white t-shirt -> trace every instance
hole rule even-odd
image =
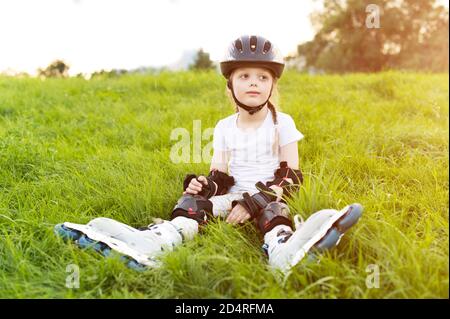
[[[214,129],[213,144],[214,150],[221,151],[231,151],[231,156],[228,165],[228,174],[234,177],[235,181],[235,185],[230,188],[229,192],[248,192],[252,195],[258,191],[254,185],[259,181],[265,183],[268,181],[273,180],[276,169],[279,168],[279,149],[274,151],[273,146],[275,135],[275,126],[272,118],[272,114],[269,110],[265,119],[258,129],[248,129],[244,130],[237,127],[238,112],[219,121]],[[279,147],[303,139],[303,134],[297,128],[291,116],[283,112],[277,111],[278,128],[279,136]]]

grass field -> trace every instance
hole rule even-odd
[[[320,263],[298,265],[286,282],[281,283],[268,271],[266,258],[261,249],[262,239],[251,224],[236,228],[220,220],[209,225],[204,234],[164,256],[164,267],[140,273],[126,268],[118,258],[103,258],[95,252],[81,250],[57,238],[53,232],[54,224],[66,221],[84,223],[98,216],[110,217],[137,227],[149,224],[154,217],[167,218],[182,191],[182,180],[187,172],[208,173],[209,162],[174,164],[170,159],[170,151],[175,142],[170,139],[170,132],[178,126],[192,132],[193,120],[201,120],[202,130],[214,127],[218,120],[235,112],[225,94],[225,81],[216,73],[162,73],[158,75],[128,75],[116,78],[98,78],[88,81],[80,78],[39,80],[0,77],[0,297],[5,298],[449,298],[449,138],[449,74],[425,74],[390,72],[371,74],[309,76],[288,71],[279,83],[280,109],[293,117],[298,129],[306,136],[299,144],[300,166],[305,176],[304,186],[290,204],[292,210],[306,217],[323,208],[341,208],[351,202],[361,202],[365,208],[363,218],[342,240],[337,248],[321,257]],[[73,263],[80,269],[80,288],[66,288],[67,267]],[[379,288],[365,285],[373,269],[379,269]]]

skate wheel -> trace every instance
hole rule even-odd
[[[129,268],[138,271],[143,271],[147,268],[145,266],[139,263],[134,259],[128,256],[123,255],[122,257],[121,255],[121,261]]]
[[[110,256],[110,255],[112,251],[110,247],[102,243],[102,245],[105,245],[102,248],[101,252],[103,256],[107,257]]]
[[[314,252],[309,252],[307,256],[306,261],[305,263],[307,264],[318,263],[319,261],[318,255]]]
[[[54,232],[59,236],[65,240],[70,240],[75,241],[81,237],[82,235],[82,233],[76,230],[71,229],[67,227],[62,224],[57,224],[54,228]]]
[[[94,250],[100,253],[106,257],[111,253],[111,248],[105,244],[101,242],[94,242],[93,246],[92,247]]]
[[[350,207],[349,211],[336,223],[336,227],[338,228],[341,233],[344,233],[358,221],[362,214],[363,209],[361,205],[359,204],[352,204]]]
[[[314,245],[314,247],[318,252],[322,252],[326,250],[330,249],[334,247],[338,244],[340,239],[342,235],[336,228],[331,228],[327,233],[319,242]]]
[[[143,265],[139,263],[135,260],[133,259],[131,259],[126,263],[127,267],[128,267],[134,270],[138,271],[142,271],[146,270],[146,267]]]
[[[83,235],[75,242],[77,243],[79,247],[83,249],[92,248],[96,242],[87,237],[88,236]]]
[[[82,235],[76,242],[80,248],[85,249],[91,248],[100,253],[105,257],[109,256],[111,252],[111,248],[105,244],[104,243],[95,241],[91,239],[85,235]]]

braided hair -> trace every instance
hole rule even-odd
[[[270,102],[272,101],[268,101],[267,105],[269,110],[271,111],[273,122],[275,126],[274,134],[275,134],[274,138],[274,142],[272,146],[272,154],[278,155],[279,145],[279,140],[278,125],[277,112],[275,106]]]

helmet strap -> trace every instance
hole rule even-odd
[[[229,78],[227,82],[227,87],[231,90],[233,99],[237,105],[245,110],[251,115],[259,111],[266,105],[270,98],[272,94],[273,86],[273,82],[272,84],[269,96],[265,102],[257,106],[249,106],[244,104],[239,101],[235,95],[231,80]]]

